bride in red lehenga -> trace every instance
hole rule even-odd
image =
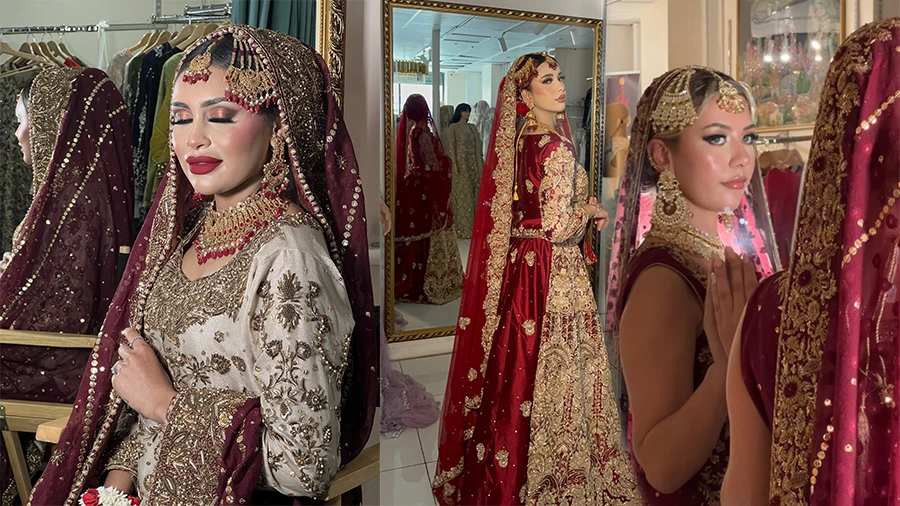
[[[402,302],[444,304],[460,297],[463,273],[450,202],[452,161],[445,153],[426,100],[422,95],[414,94],[408,97],[398,124],[395,158],[396,162],[395,239],[395,299]]]
[[[498,104],[481,185],[443,414],[434,492],[440,504],[630,504],[637,501],[637,488],[626,456],[619,448],[621,435],[597,310],[586,267],[585,255],[593,259],[592,251],[581,246],[587,224],[603,225],[609,216],[589,193],[587,173],[577,162],[565,111],[565,85],[558,65],[547,53],[525,55],[516,60],[500,85]]]

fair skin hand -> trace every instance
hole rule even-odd
[[[116,392],[130,407],[141,415],[164,425],[168,407],[176,393],[171,380],[160,363],[154,350],[143,340],[135,329],[128,327],[121,333],[131,346],[126,343],[120,344],[118,351],[120,359],[117,369],[112,378],[112,385]]]
[[[721,492],[721,505],[726,506],[767,506],[769,502],[769,484],[772,435],[759,413],[748,392],[744,383],[741,359],[741,329],[744,321],[742,316],[733,340],[732,349],[730,353],[727,377],[727,401],[731,435],[729,461]]]
[[[704,304],[680,275],[665,267],[657,266],[647,269],[636,282],[624,309],[620,326],[621,358],[629,396],[632,417],[634,453],[652,487],[663,493],[674,493],[698,473],[711,456],[727,417],[725,400],[726,354],[715,334],[707,339],[716,359],[699,386],[694,390],[694,366],[698,335],[706,328]],[[747,183],[755,167],[755,129],[749,111],[734,114],[719,110],[715,96],[706,102],[695,123],[683,130],[677,141],[667,143],[655,138],[648,143],[647,154],[660,170],[674,170],[687,200],[693,226],[711,234],[717,234],[719,212],[739,207]],[[704,269],[711,268],[709,259],[693,258]]]
[[[176,78],[173,90],[171,109],[172,138],[175,154],[185,175],[197,192],[214,197],[216,210],[222,212],[257,192],[263,180],[262,168],[275,142],[282,142],[285,134],[278,120],[274,123],[261,113],[255,114],[224,98],[225,87],[224,70],[211,66],[209,80],[190,84]],[[196,247],[192,245],[185,255],[182,264],[185,275],[191,280],[210,275],[225,266],[233,257],[228,256],[211,259],[201,265],[197,262]],[[288,203],[287,214],[295,214],[301,210],[295,203]]]
[[[15,112],[18,123],[15,134],[22,152],[24,162],[30,166],[32,162],[32,155],[30,137],[30,123],[23,99],[20,96],[17,100]]]
[[[704,326],[715,360],[724,364],[728,363],[728,353],[732,348],[732,340],[736,332],[740,330],[738,324],[749,299],[759,284],[753,264],[747,258],[739,255],[730,248],[726,248],[725,260],[714,258],[712,266],[704,313]],[[716,355],[720,350],[722,355]],[[711,346],[715,343],[719,346]]]

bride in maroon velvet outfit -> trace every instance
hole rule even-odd
[[[408,97],[398,124],[395,158],[396,168],[396,197],[394,209],[395,245],[396,265],[394,271],[395,299],[404,302],[443,304],[459,298],[462,286],[462,264],[453,224],[454,220],[450,200],[452,184],[451,178],[452,162],[446,154],[425,98],[417,93]]]
[[[627,457],[619,448],[620,436],[599,319],[587,270],[582,241],[588,224],[603,225],[608,215],[589,195],[587,172],[577,163],[565,111],[565,86],[559,65],[547,54],[527,54],[517,59],[500,85],[498,105],[481,185],[443,413],[434,494],[443,505],[500,504],[630,504],[637,496]]]
[[[132,245],[132,162],[129,121],[122,96],[101,70],[57,68],[40,72],[19,99],[17,112],[21,123],[16,131],[26,159],[33,167],[33,202],[15,235],[12,251],[7,254],[0,276],[0,328],[58,333],[97,334],[116,291],[119,247]],[[59,403],[73,403],[90,350],[4,345],[0,351],[0,398]],[[6,451],[0,442],[0,456],[3,478],[0,490],[6,498],[16,488],[7,482]]]
[[[763,281],[749,302],[741,331],[734,339],[728,374],[728,405],[732,428],[731,463],[723,490],[723,504],[781,505],[900,506],[900,356],[900,297],[900,81],[900,17],[868,24],[850,36],[836,54],[826,79],[805,178],[791,263],[788,270]]]
[[[652,505],[717,505],[728,460],[728,437],[725,386],[727,351],[719,345],[718,333],[734,333],[736,322],[716,316],[716,278],[707,274],[714,268],[724,273],[726,268],[748,275],[748,283],[756,284],[754,266],[761,275],[773,272],[767,251],[774,251],[772,235],[762,233],[768,228],[764,202],[754,202],[750,197],[763,195],[761,179],[757,170],[752,100],[745,88],[726,75],[708,68],[688,66],[675,69],[655,79],[639,101],[619,202],[613,260],[610,266],[608,347],[619,397],[620,417],[644,492]],[[726,250],[727,245],[744,257]]]

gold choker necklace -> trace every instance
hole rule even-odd
[[[195,241],[198,263],[202,265],[209,260],[233,255],[244,248],[253,236],[272,221],[284,215],[288,207],[287,203],[270,192],[260,191],[220,213],[211,207],[206,214],[203,225]]]

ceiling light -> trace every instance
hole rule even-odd
[[[789,54],[787,53],[782,53],[780,57],[781,61],[783,62],[787,62],[791,59]]]
[[[767,54],[763,56],[763,61],[767,63],[771,63],[773,60],[773,59],[772,55]]]
[[[575,29],[571,29],[570,32],[571,39],[574,46],[578,45],[579,38],[578,37],[577,32]]]
[[[821,43],[817,40],[812,40],[810,44],[813,49],[817,50],[821,49]]]
[[[498,40],[500,47],[503,52],[506,52],[508,48],[505,40],[503,36],[501,36]]]

